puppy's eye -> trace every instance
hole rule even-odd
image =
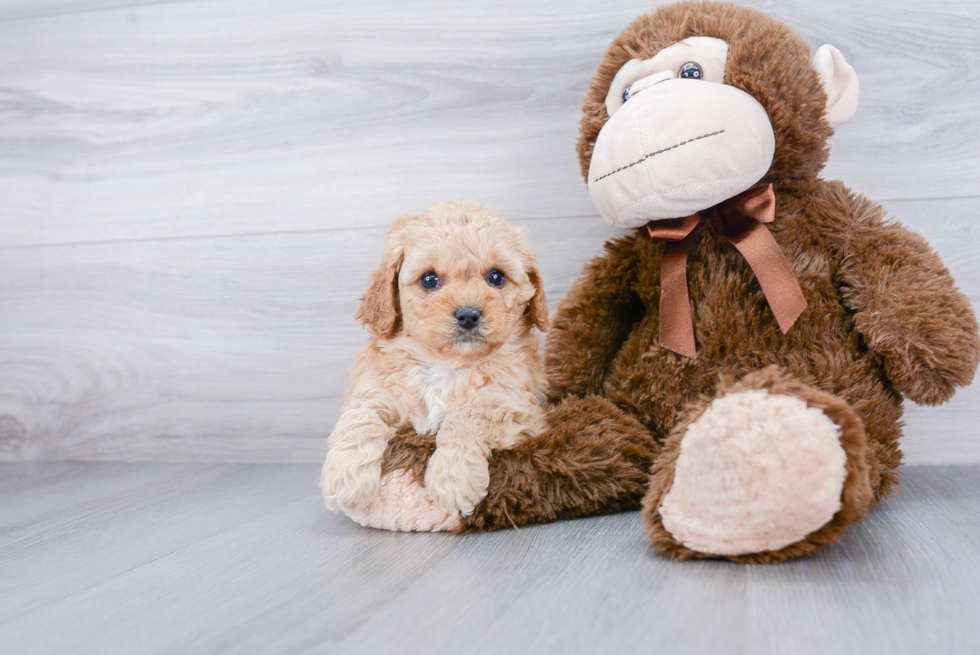
[[[684,79],[703,79],[703,71],[701,66],[697,63],[692,61],[693,62],[688,62],[682,65],[677,76]]]
[[[493,269],[487,274],[486,279],[489,285],[499,288],[503,286],[505,282],[505,276],[498,269]]]
[[[628,87],[625,87],[622,93],[622,102],[625,104],[630,98],[630,92],[631,86],[626,86]]]
[[[441,281],[437,274],[433,271],[429,271],[420,278],[420,285],[427,290],[433,290],[441,286]]]

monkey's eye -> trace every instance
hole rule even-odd
[[[486,279],[489,284],[494,287],[498,288],[503,286],[505,282],[505,276],[498,269],[493,269],[487,274]]]
[[[441,281],[437,274],[433,271],[429,271],[420,278],[420,285],[427,290],[433,290],[441,286]]]
[[[702,67],[697,63],[692,61],[684,64],[681,67],[678,74],[679,78],[688,79],[703,79],[703,72]]]
[[[631,86],[626,86],[628,87],[625,87],[622,93],[622,100],[624,104],[630,99],[630,92]]]

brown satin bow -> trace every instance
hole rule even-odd
[[[775,239],[764,224],[774,221],[776,200],[772,184],[743,193],[715,207],[712,219],[716,227],[745,258],[756,277],[783,333],[788,332],[807,305],[795,274]],[[694,239],[694,231],[703,218],[700,212],[684,218],[652,221],[646,226],[652,238],[666,241],[661,263],[660,342],[661,347],[691,358],[697,357],[686,273],[687,258]]]

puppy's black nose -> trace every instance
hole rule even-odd
[[[471,330],[476,327],[482,317],[482,313],[477,307],[459,307],[455,313],[455,317],[460,327],[464,330]]]

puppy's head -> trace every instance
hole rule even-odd
[[[382,266],[372,275],[357,316],[376,336],[385,338],[401,332],[430,354],[440,357],[469,360],[485,357],[513,337],[527,333],[533,325],[543,331],[547,329],[548,314],[543,285],[534,254],[520,230],[475,204],[437,203],[420,214],[408,214],[398,219],[387,232]]]

